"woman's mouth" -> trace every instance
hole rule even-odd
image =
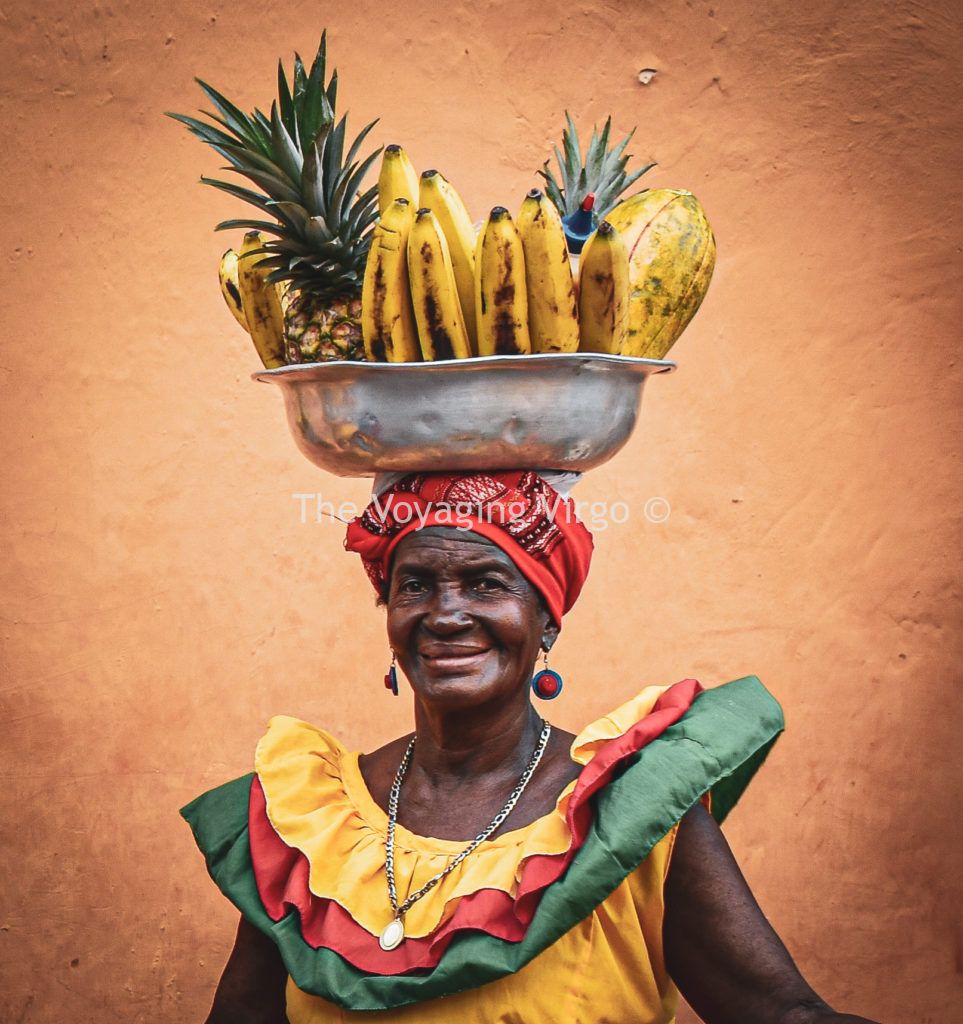
[[[447,646],[433,645],[432,647],[423,649],[419,652],[423,661],[430,670],[437,672],[460,672],[471,671],[488,652],[488,648],[460,646]]]

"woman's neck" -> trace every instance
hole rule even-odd
[[[503,775],[515,777],[521,774],[535,750],[542,727],[542,721],[523,692],[520,699],[493,709],[473,708],[450,711],[426,706],[417,701],[415,705],[416,741],[412,763],[413,770],[439,788],[484,776],[495,778]]]

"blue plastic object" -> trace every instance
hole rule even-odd
[[[562,222],[569,252],[573,254],[580,254],[585,242],[594,232],[598,225],[598,219],[593,210],[595,198],[594,193],[589,193],[577,211],[562,218]]]

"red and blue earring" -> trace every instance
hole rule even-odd
[[[392,661],[388,671],[384,678],[384,686],[388,689],[397,697],[399,692],[396,666],[396,654],[392,649]]]
[[[545,650],[543,656],[544,667],[533,676],[531,683],[531,688],[536,697],[545,700],[555,699],[561,692],[563,688],[563,680],[559,673],[548,667],[548,651]]]

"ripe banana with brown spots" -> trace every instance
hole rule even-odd
[[[425,361],[467,358],[472,354],[455,280],[452,262],[445,235],[435,214],[429,208],[419,208],[409,233],[407,252],[411,296],[422,354]]]
[[[564,230],[557,208],[539,189],[531,189],[522,204],[517,225],[523,248],[528,308],[528,322],[532,351],[537,352],[575,352],[579,346],[578,302]]]
[[[362,293],[362,329],[366,356],[369,361],[405,362],[421,360],[421,353],[412,304],[407,257],[408,238],[416,212],[406,198],[397,198],[388,206],[374,230],[366,263]]]
[[[378,181],[379,215],[383,215],[396,198],[406,198],[413,209],[417,208],[419,187],[417,174],[408,156],[400,145],[394,144],[385,147]]]
[[[662,359],[696,313],[708,289],[715,263],[716,249],[714,237],[707,218],[696,197],[686,190],[657,189],[643,191],[618,204],[606,217],[623,235],[629,254],[630,297],[629,332],[624,355]]]
[[[629,271],[627,250],[619,234],[608,221],[603,221],[584,246],[580,262],[579,307],[580,351],[614,354],[624,354],[624,345],[628,334],[629,314]]]
[[[232,249],[228,249],[222,256],[219,263],[219,275],[220,289],[225,302],[235,319],[246,332],[250,333],[247,321],[242,306],[238,278],[238,253]]]
[[[477,239],[475,258],[475,295],[479,356],[527,354],[532,351],[528,323],[528,308],[525,263],[522,241],[507,209],[501,206],[493,208]]]
[[[238,253],[237,274],[242,308],[252,340],[264,366],[269,369],[285,365],[284,320],[278,291],[275,285],[266,281],[271,268],[261,268],[260,263],[264,256],[251,255],[267,241],[267,237],[257,232],[247,232]]]
[[[477,332],[475,320],[474,283],[475,233],[471,218],[463,201],[453,186],[435,169],[423,171],[419,183],[419,207],[432,209],[445,235],[451,257],[457,289],[473,354],[477,352]]]

